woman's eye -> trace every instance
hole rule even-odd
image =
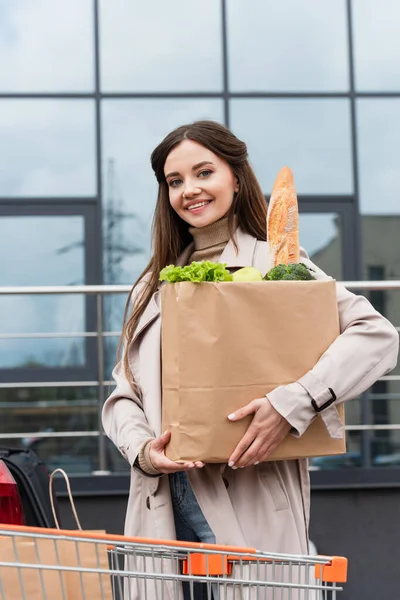
[[[182,180],[178,179],[174,179],[169,182],[169,186],[172,187],[176,187],[180,184]]]
[[[210,175],[213,172],[210,170],[204,170],[200,172],[199,175],[200,176],[206,177]]]

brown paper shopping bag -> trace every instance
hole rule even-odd
[[[195,284],[188,282],[165,285],[162,290],[162,352],[163,430],[171,430],[171,441],[167,448],[167,456],[173,460],[203,460],[207,462],[226,462],[251,421],[251,417],[242,421],[231,423],[226,416],[255,399],[263,396],[278,386],[295,382],[312,368],[339,334],[339,324],[335,282],[330,281],[276,281],[207,283]],[[269,460],[286,459],[345,453],[345,439],[331,439],[321,418],[317,418],[300,438],[288,436]],[[344,420],[343,406],[339,406],[339,415]]]
[[[6,600],[20,600],[24,598],[31,600],[99,600],[112,600],[112,596],[110,576],[101,572],[109,569],[107,546],[94,540],[84,541],[68,532],[70,538],[55,535],[54,530],[36,529],[39,534],[49,535],[48,538],[35,535],[28,537],[17,535],[18,531],[23,532],[23,528],[18,528],[14,535],[0,537],[0,562],[7,562],[21,566],[0,567],[0,590]],[[58,530],[59,526],[54,505],[54,498],[52,490],[54,476],[58,472],[62,474],[66,481],[69,498],[79,531],[83,531],[76,511],[67,474],[61,469],[57,469],[50,475],[49,490],[53,514]],[[101,573],[88,573],[84,569],[96,569]],[[67,566],[72,570],[66,571],[62,568]],[[101,533],[105,532],[97,531],[88,533]]]
[[[110,579],[108,575],[74,571],[64,571],[60,569],[47,569],[38,567],[67,567],[89,569],[108,569],[108,560],[105,546],[101,546],[93,542],[86,542],[75,540],[49,539],[37,537],[16,537],[0,537],[0,561],[33,565],[31,568],[25,567],[0,567],[0,579],[4,597],[8,600],[20,600],[25,597],[31,600],[57,600],[61,598],[68,600],[97,600],[101,598],[112,600]]]
[[[108,560],[105,546],[101,546],[93,542],[85,542],[77,540],[49,539],[37,537],[15,537],[0,537],[0,561],[16,563],[23,565],[34,565],[30,568],[26,567],[0,567],[0,579],[4,597],[8,600],[20,600],[25,597],[31,600],[57,600],[63,598],[67,600],[97,600],[102,597],[106,600],[112,600],[110,579],[108,575],[74,571],[64,571],[60,569],[47,569],[38,567],[67,567],[89,569],[108,569]]]

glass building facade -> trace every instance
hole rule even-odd
[[[400,279],[399,241],[400,205],[398,178],[400,151],[400,4],[395,0],[207,0],[199,3],[194,0],[43,0],[0,0],[0,286],[106,284],[133,284],[149,258],[151,220],[158,188],[148,160],[152,149],[173,127],[202,118],[223,122],[247,143],[250,158],[267,199],[278,171],[285,164],[293,169],[299,198],[301,242],[315,262],[338,280]],[[98,399],[95,339],[78,335],[96,329],[96,299],[77,294],[28,296],[0,296],[0,398],[2,443],[11,443],[13,434],[27,432],[21,443],[37,447],[53,466],[64,462],[70,472],[99,470],[97,446]],[[400,463],[400,431],[360,432],[348,431],[349,454],[335,466],[374,466]],[[368,395],[347,405],[348,425],[400,423],[399,382],[395,379],[379,381]],[[395,323],[400,326],[400,292],[369,292],[372,303]],[[111,295],[104,303],[104,328],[109,331],[120,330],[125,298]],[[110,378],[117,337],[106,338],[105,377]],[[107,445],[106,469],[118,470],[126,467],[111,445]],[[31,438],[30,432],[60,432],[60,437]],[[324,460],[315,466],[334,466],[334,461]],[[61,436],[66,431],[77,433],[75,438]],[[60,337],[46,338],[47,332],[60,333]]]

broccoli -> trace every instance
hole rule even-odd
[[[315,277],[311,274],[306,265],[302,263],[296,264],[280,264],[276,266],[269,270],[263,279],[272,281],[279,280],[315,280]]]

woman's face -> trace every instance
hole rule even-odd
[[[210,224],[222,218],[228,213],[233,201],[234,193],[238,191],[238,183],[228,163],[200,144],[191,140],[184,140],[170,152],[165,163],[164,172],[168,187],[170,204],[179,216],[191,226],[200,228]]]

